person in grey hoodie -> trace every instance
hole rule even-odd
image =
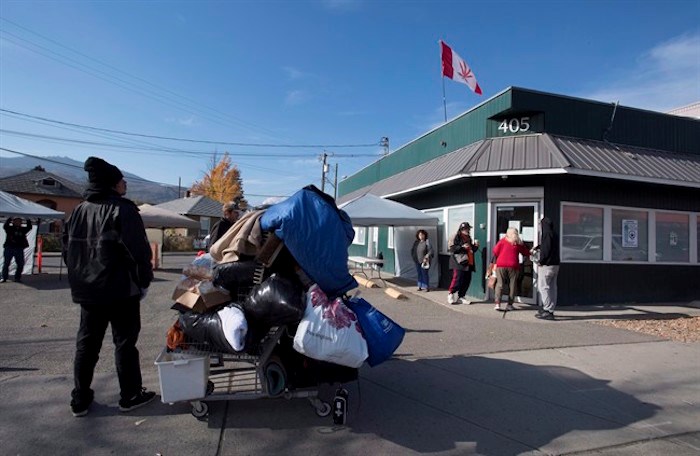
[[[545,216],[540,222],[540,244],[532,249],[533,252],[539,251],[539,263],[537,284],[540,297],[540,308],[535,316],[537,318],[547,320],[554,320],[554,312],[557,302],[557,279],[560,263],[559,238],[557,233],[554,228],[552,220]]]

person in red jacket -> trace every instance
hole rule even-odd
[[[501,310],[500,302],[503,286],[507,282],[509,291],[508,300],[506,311],[514,310],[513,304],[516,291],[518,272],[519,274],[519,255],[529,256],[530,252],[521,239],[516,228],[511,227],[506,231],[506,236],[499,241],[493,249],[493,253],[496,258],[496,264],[497,282],[495,290],[495,310]]]

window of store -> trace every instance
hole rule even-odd
[[[562,211],[561,256],[563,260],[603,260],[603,229],[604,211],[602,207],[564,205]]]
[[[611,214],[612,225],[611,242],[611,259],[614,261],[648,261],[649,257],[648,226],[648,211],[630,210],[612,209]]]
[[[684,262],[686,263],[690,261],[689,250],[689,214],[680,213],[656,212],[656,262]]]
[[[424,213],[434,216],[438,219],[437,235],[438,237],[438,251],[442,253],[447,253],[448,246],[450,238],[455,235],[460,223],[465,222],[469,222],[472,227],[474,226],[474,204],[468,204],[466,205],[454,206],[445,208],[425,210]],[[472,232],[473,235],[473,227]]]
[[[366,227],[353,227],[355,231],[355,236],[352,243],[355,245],[365,245],[366,233]]]
[[[639,208],[599,206],[574,203],[562,203],[561,216],[561,261],[590,262],[610,261],[615,262],[700,264],[700,238],[700,217],[693,213]]]
[[[388,226],[387,229],[387,248],[392,249],[394,248],[394,227],[392,226]]]
[[[433,209],[424,211],[425,213],[437,218],[438,219],[437,232],[437,252],[444,252],[446,251],[445,218],[444,209]]]

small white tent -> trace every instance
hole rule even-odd
[[[25,260],[25,265],[22,273],[26,275],[31,274],[33,269],[33,261],[36,243],[38,224],[40,220],[48,220],[63,219],[65,213],[53,210],[46,207],[3,191],[0,191],[0,218],[4,224],[6,219],[9,219],[17,217],[32,220],[33,224],[32,230],[27,235],[29,246],[24,252]],[[0,245],[4,244],[6,236],[4,228],[0,233]],[[15,263],[12,261],[9,272],[11,276],[14,274]],[[4,263],[4,254],[0,259],[0,268]]]
[[[409,279],[417,279],[417,274],[411,255],[411,249],[415,240],[416,231],[423,228],[428,234],[429,240],[433,240],[432,244],[435,254],[434,265],[438,265],[437,256],[437,229],[438,219],[409,206],[371,194],[366,194],[339,206],[343,210],[349,215],[354,226],[388,226],[393,229],[394,241],[395,275],[401,277]],[[439,267],[430,267],[430,286],[435,287],[439,281]]]

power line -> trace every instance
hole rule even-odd
[[[140,77],[136,76],[60,43],[52,39],[31,30],[1,16],[0,19],[58,46],[110,69],[109,73],[91,66],[3,29],[0,32],[13,37],[18,40],[45,51],[45,52],[30,47],[6,37],[6,40],[16,45],[95,77],[146,97],[191,113],[194,113],[220,124],[224,125],[221,120],[228,122],[232,120],[237,124],[252,130],[262,131],[273,136],[278,135],[274,131],[242,120],[222,112],[152,83]],[[176,99],[170,96],[163,95],[150,89],[144,89],[134,83],[113,75],[114,71],[144,83],[161,91],[175,95]],[[202,109],[191,105],[193,104],[202,106],[215,113],[213,118],[210,114],[203,113]],[[191,104],[187,104],[177,99],[189,100]],[[90,72],[97,72],[107,77],[99,76]],[[147,90],[151,95],[141,92]],[[154,95],[163,99],[154,98]],[[176,107],[173,103],[181,105]],[[128,87],[122,85],[127,83]],[[114,81],[119,81],[123,84]]]
[[[17,116],[29,118],[57,124],[81,128],[89,130],[99,131],[131,136],[141,137],[155,139],[186,142],[206,144],[223,145],[246,147],[290,148],[356,148],[375,147],[380,145],[380,142],[361,144],[284,144],[262,143],[250,143],[223,141],[205,140],[162,136],[130,132],[119,130],[96,127],[62,121],[24,113],[7,109],[0,108],[0,112],[12,114]]]

